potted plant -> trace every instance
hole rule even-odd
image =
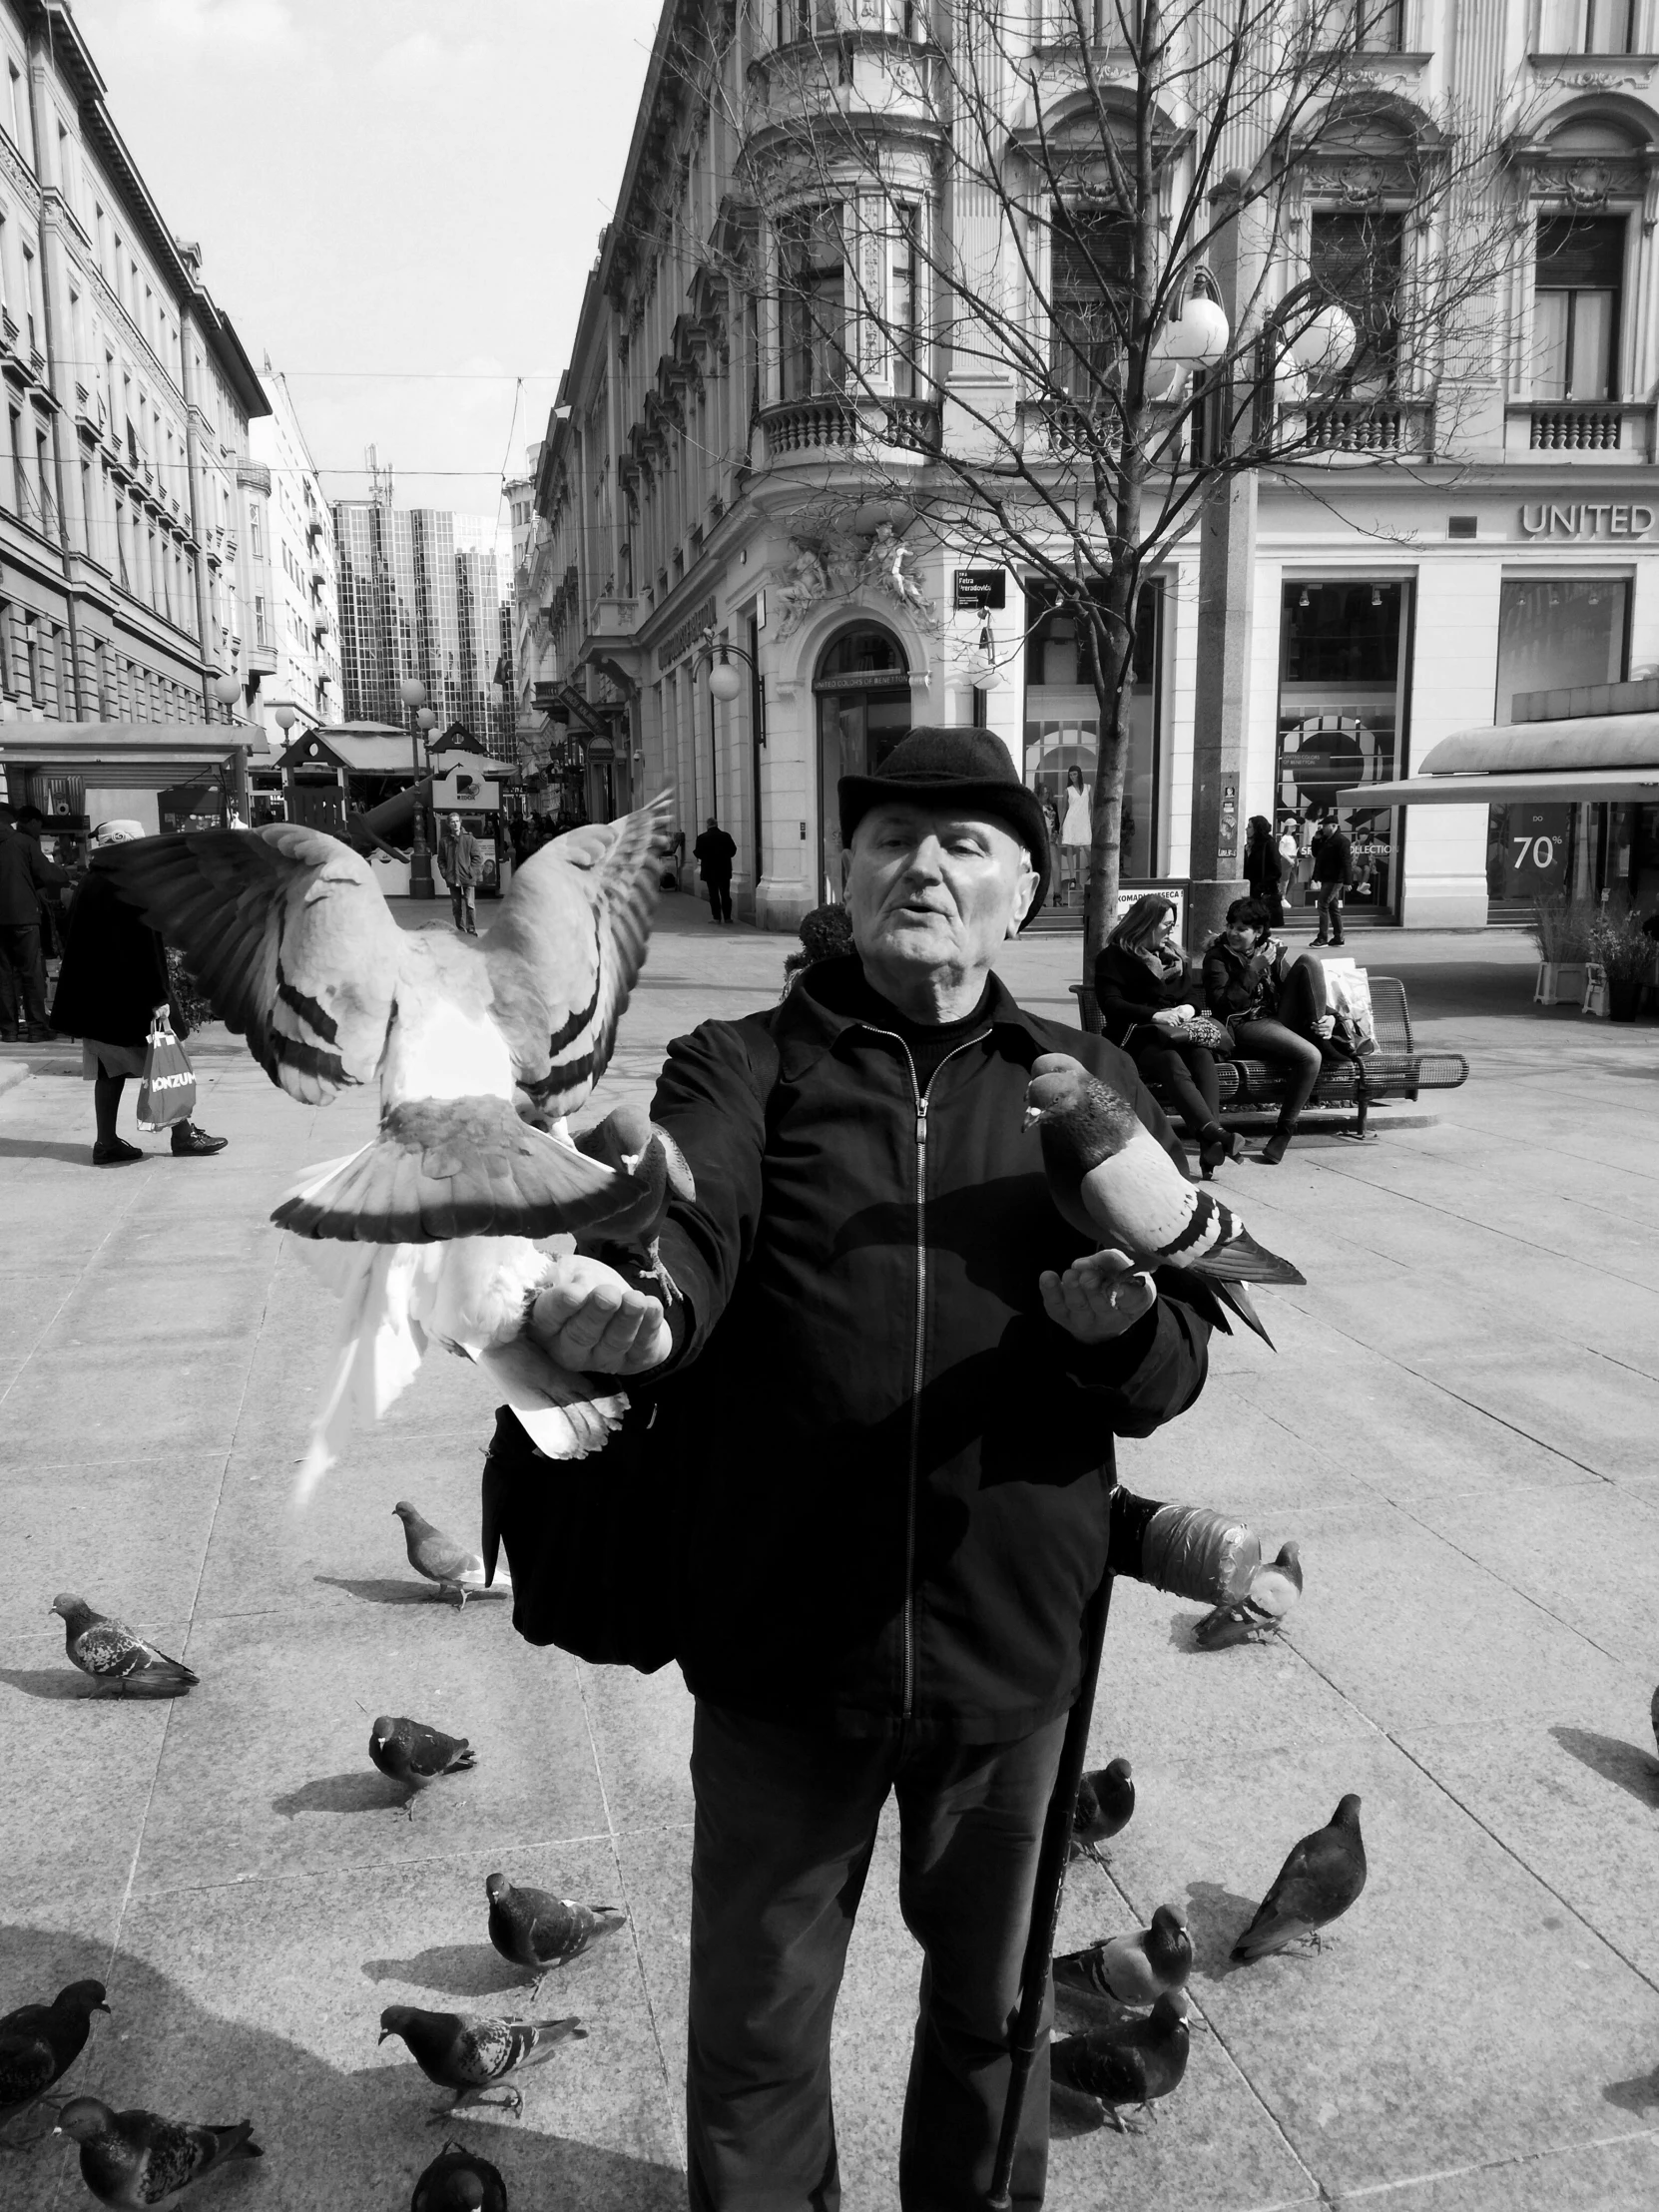
[[[1584,901],[1571,899],[1562,891],[1550,891],[1535,901],[1530,930],[1539,949],[1540,965],[1534,996],[1538,1004],[1582,1003],[1586,986],[1586,965],[1591,958],[1590,935],[1592,910]]]
[[[1619,913],[1608,912],[1598,917],[1591,929],[1592,955],[1605,971],[1609,1019],[1616,1021],[1635,1021],[1643,988],[1654,980],[1656,942],[1645,934],[1638,915],[1627,911]]]

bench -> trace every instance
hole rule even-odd
[[[1378,1049],[1364,1060],[1364,1091],[1351,1062],[1326,1067],[1305,1112],[1352,1112],[1355,1136],[1365,1136],[1370,1105],[1383,1099],[1415,1100],[1421,1090],[1457,1088],[1468,1078],[1468,1062],[1461,1053],[1419,1048],[1413,1039],[1405,990],[1400,979],[1371,973],[1370,982]],[[1288,1077],[1282,1065],[1239,1056],[1217,1061],[1223,1124],[1230,1127],[1277,1114],[1288,1094]],[[1080,1027],[1100,1031],[1092,987],[1074,984],[1071,990],[1079,1005]]]

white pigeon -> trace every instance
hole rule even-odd
[[[1214,1609],[1197,1624],[1197,1640],[1212,1650],[1247,1641],[1261,1641],[1282,1631],[1284,1622],[1305,1589],[1298,1544],[1288,1540],[1274,1560],[1260,1562],[1243,1597]]]

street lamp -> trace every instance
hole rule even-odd
[[[431,900],[435,895],[430,856],[426,843],[420,793],[421,766],[420,749],[423,736],[434,725],[435,717],[424,711],[427,695],[425,686],[417,679],[403,679],[399,686],[399,697],[411,716],[411,754],[414,770],[414,785],[412,790],[413,822],[409,869],[409,894],[412,899]]]
[[[716,639],[712,629],[704,632],[694,671],[706,661],[709,665],[709,689],[712,699],[729,706],[741,696],[745,681],[732,663],[734,658],[748,667],[758,682],[759,674],[756,662],[747,650]],[[767,743],[763,713],[758,719],[757,742],[764,747]]]
[[[243,687],[240,678],[233,673],[222,673],[213,681],[212,690],[214,700],[226,709],[225,720],[229,723],[232,719],[231,708],[242,695]]]

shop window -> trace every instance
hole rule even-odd
[[[783,394],[787,400],[845,390],[847,379],[845,272],[841,208],[838,203],[786,217],[780,231],[780,296]]]
[[[871,775],[910,728],[909,671],[903,648],[890,632],[874,625],[863,625],[840,633],[823,652],[813,681],[818,708],[821,844],[820,898],[838,903],[842,894],[841,848],[836,787],[842,775]]]
[[[1057,387],[1086,404],[1113,375],[1122,350],[1127,320],[1133,237],[1131,220],[1116,210],[1096,204],[1056,203],[1051,220],[1051,374]]]
[[[1597,401],[1618,396],[1617,359],[1625,251],[1625,221],[1617,218],[1551,218],[1538,222],[1536,241],[1532,389],[1534,398],[1570,401]]]
[[[1634,0],[1541,0],[1538,33],[1538,51],[1551,54],[1619,54],[1634,51],[1635,13]]]
[[[1399,308],[1405,219],[1401,213],[1375,214],[1315,213],[1311,225],[1310,276],[1324,296],[1341,304],[1353,320],[1358,338],[1355,353],[1340,379],[1343,391],[1360,396],[1383,395],[1395,389],[1398,364]]]
[[[1023,774],[1027,786],[1054,803],[1057,821],[1063,813],[1069,770],[1077,768],[1091,794],[1098,765],[1100,710],[1094,683],[1090,632],[1074,614],[1056,605],[1053,589],[1033,580],[1027,583],[1028,633],[1025,675]],[[1121,821],[1120,876],[1126,881],[1152,879],[1158,874],[1160,770],[1159,688],[1163,592],[1160,580],[1145,582],[1139,595],[1131,695],[1131,729]]]
[[[1287,905],[1299,909],[1312,903],[1312,839],[1323,819],[1334,814],[1352,840],[1351,911],[1391,917],[1397,907],[1400,810],[1338,803],[1340,790],[1390,781],[1399,772],[1409,612],[1407,586],[1391,581],[1345,580],[1296,580],[1283,587],[1275,835],[1290,831],[1298,840],[1299,858],[1285,892]]]

